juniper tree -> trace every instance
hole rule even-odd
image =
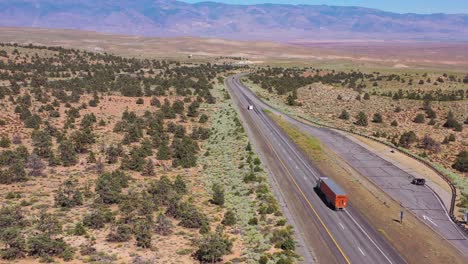
[[[43,158],[48,158],[51,152],[52,142],[51,136],[47,133],[44,131],[38,130],[34,130],[32,134],[32,144],[34,149],[33,152]]]
[[[375,123],[381,123],[383,122],[383,118],[381,114],[379,113],[375,113],[373,117],[373,120],[371,120]]]
[[[367,115],[363,112],[362,111],[358,113],[357,119],[355,123],[356,125],[363,126],[367,126],[368,124],[368,119]]]
[[[342,110],[341,114],[337,117],[344,120],[349,120],[350,116],[348,112],[346,110]]]
[[[149,158],[143,168],[142,173],[143,176],[155,176],[155,167],[153,161],[150,159]]]
[[[55,205],[58,207],[69,208],[81,205],[83,204],[83,196],[81,192],[77,187],[75,182],[71,179],[67,179],[59,188],[55,197]]]
[[[61,142],[59,146],[60,158],[63,166],[72,166],[78,163],[77,154],[75,148],[71,141],[67,140],[65,140]]]
[[[218,184],[214,183],[212,187],[213,196],[212,197],[212,203],[216,204],[217,205],[223,206],[225,201],[225,197],[224,188],[223,188]]]

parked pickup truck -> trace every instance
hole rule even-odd
[[[318,182],[317,184],[317,188],[326,201],[330,206],[336,210],[342,209],[346,208],[348,200],[348,198],[346,194],[335,182],[330,179],[325,177],[321,177]]]

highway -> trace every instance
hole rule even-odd
[[[324,263],[394,263],[406,263],[402,256],[351,206],[342,211],[335,211],[329,208],[320,198],[314,190],[318,178],[325,176],[320,174],[293,142],[264,114],[263,109],[268,107],[245,89],[239,82],[239,75],[226,79],[226,85],[242,119],[245,123],[247,131],[251,140],[273,178],[276,191],[280,193],[282,206],[286,208],[288,219],[292,220],[299,236],[299,240],[304,247],[299,249],[305,263],[319,262]],[[254,105],[254,110],[247,110],[247,105]]]
[[[314,136],[362,175],[415,215],[432,230],[437,233],[461,252],[466,257],[468,257],[468,237],[467,233],[454,224],[448,215],[446,207],[443,202],[427,184],[424,186],[418,186],[411,184],[412,177],[422,177],[410,169],[406,169],[399,167],[393,163],[371,151],[355,140],[331,129],[311,126],[283,114],[283,118],[303,131]],[[260,109],[266,109],[276,112],[275,110],[254,96],[250,90],[242,85],[239,80],[239,75],[230,80],[235,84],[237,89],[241,91],[243,96],[246,97]],[[430,179],[425,179],[428,183]]]

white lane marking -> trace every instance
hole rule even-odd
[[[362,249],[359,247],[358,248],[359,250],[363,256],[366,256]]]
[[[344,230],[345,229],[343,225],[341,224],[343,223],[339,223],[340,227]]]
[[[431,219],[425,215],[423,215],[424,220],[426,220],[432,223],[433,225],[438,226],[435,222],[431,221],[433,220]]]
[[[361,226],[352,216],[349,212],[345,210],[345,212],[361,231],[362,233],[366,235],[366,236],[379,251],[385,258],[390,264],[394,264],[391,261],[378,245],[375,242]]]

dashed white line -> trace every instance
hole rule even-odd
[[[340,227],[344,230],[345,229],[343,225],[341,224],[343,223],[339,223]]]
[[[358,248],[359,250],[363,256],[366,256],[362,249],[359,247]]]
[[[425,215],[423,215],[424,220],[427,220],[433,224],[433,225],[438,226],[435,222],[433,222],[431,218],[430,218]]]
[[[347,211],[345,211],[346,213],[350,218],[356,225],[361,231],[371,242],[379,251],[385,258],[390,264],[392,264],[392,262],[383,251],[369,235],[358,223],[351,214]]]

